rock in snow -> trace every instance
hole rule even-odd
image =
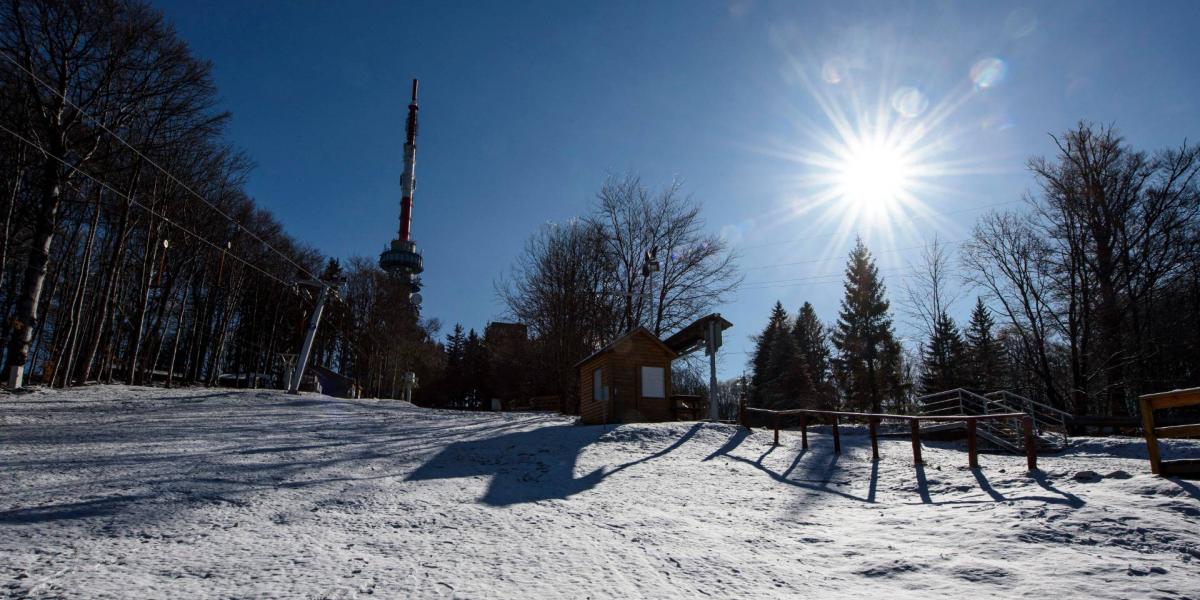
[[[1042,472],[1026,475],[1022,456],[983,455],[981,471],[966,469],[966,453],[955,443],[927,443],[922,467],[913,467],[908,440],[884,439],[881,462],[873,465],[866,437],[843,433],[843,454],[834,455],[826,433],[810,433],[811,448],[800,452],[798,434],[784,431],[780,447],[772,446],[769,432],[693,423],[582,427],[558,415],[473,413],[419,409],[391,401],[347,400],[255,390],[159,389],[110,386],[0,396],[0,595],[129,598],[194,597],[507,597],[513,598],[760,597],[1013,597],[1180,598],[1200,596],[1200,489],[1192,482],[1150,476],[1141,441],[1115,438],[1083,438],[1061,455],[1040,457]],[[1163,449],[1171,457],[1200,456],[1199,444],[1173,441]]]

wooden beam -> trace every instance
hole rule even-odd
[[[915,420],[911,420],[910,423],[914,461],[914,464],[918,465],[923,463],[922,458],[920,436],[920,426],[919,422]]]
[[[1176,476],[1188,478],[1194,478],[1200,476],[1200,460],[1194,459],[1180,459],[1176,460],[1161,461],[1160,466],[1161,474],[1165,476]]]
[[[1027,467],[1030,472],[1037,470],[1037,447],[1033,429],[1033,421],[1031,416],[1024,416],[1021,420],[1024,437],[1024,441],[1027,460]]]
[[[877,418],[871,418],[868,423],[869,427],[869,433],[872,446],[872,461],[879,461],[879,455],[877,433],[877,426],[879,419]]]
[[[979,468],[977,453],[977,421],[972,419],[966,421],[967,427],[968,452],[969,456],[969,468],[974,469]]]
[[[1154,435],[1158,438],[1187,438],[1200,437],[1200,424],[1192,424],[1188,425],[1180,425],[1163,427],[1159,427],[1154,431]]]
[[[802,449],[808,449],[807,425],[808,423],[808,416],[809,415],[805,414],[800,416],[800,423],[802,438]]]
[[[1161,468],[1161,457],[1160,457],[1154,422],[1154,409],[1151,398],[1143,396],[1139,398],[1140,409],[1143,422],[1143,430],[1146,441],[1151,470],[1153,474],[1160,474]]]
[[[1139,400],[1148,400],[1152,409],[1162,409],[1182,407],[1196,405],[1200,405],[1200,388],[1189,388],[1139,396]]]

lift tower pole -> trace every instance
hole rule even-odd
[[[310,280],[301,282],[300,285],[314,286],[319,288],[314,308],[309,320],[300,352],[288,386],[288,393],[297,394],[310,356],[315,336],[318,330],[324,307],[332,288],[341,281],[334,281],[328,282],[324,281]]]

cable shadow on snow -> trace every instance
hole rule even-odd
[[[544,500],[563,499],[590,489],[606,478],[626,469],[669,454],[693,437],[702,426],[698,422],[669,445],[654,453],[609,469],[602,467],[580,477],[575,476],[577,459],[585,448],[601,440],[604,435],[602,428],[561,425],[511,433],[498,436],[452,443],[409,475],[404,481],[422,481],[470,477],[490,477],[488,488],[479,501],[490,506],[506,506]]]

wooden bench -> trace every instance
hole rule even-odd
[[[1158,438],[1200,438],[1200,423],[1156,427],[1155,410],[1196,406],[1200,406],[1200,388],[1190,388],[1140,396],[1139,401],[1143,427],[1152,473],[1167,476],[1200,477],[1200,459],[1183,459],[1163,461],[1161,457],[1158,442]]]

